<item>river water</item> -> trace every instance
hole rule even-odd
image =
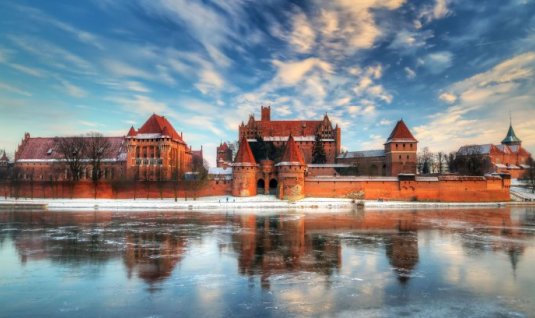
[[[396,210],[369,210],[344,213],[260,212],[253,213],[175,212],[80,212],[0,211],[0,317],[280,317],[397,317],[402,316],[524,317],[535,316],[535,208],[516,207],[493,209]]]

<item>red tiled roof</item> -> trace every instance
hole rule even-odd
[[[256,164],[256,162],[251,149],[245,135],[241,138],[238,151],[235,158],[234,163],[243,163]]]
[[[300,149],[298,148],[296,143],[292,135],[291,134],[286,145],[286,148],[281,160],[281,162],[296,163],[304,164],[303,154],[302,153]]]
[[[229,149],[227,143],[225,143],[221,144],[218,148],[218,151],[227,151]]]
[[[255,123],[258,128],[262,131],[263,136],[287,136],[291,135],[300,136],[306,136],[315,135],[323,121],[313,121],[291,120],[285,121],[281,120],[279,121],[256,121]]]
[[[403,120],[399,120],[390,135],[387,140],[387,142],[391,141],[395,141],[397,139],[409,140],[413,141],[417,141],[412,134],[406,125]]]
[[[4,150],[2,157],[1,156],[0,161],[8,161],[8,159],[5,151]]]
[[[27,138],[20,147],[16,154],[16,160],[39,160],[62,159],[62,155],[56,150],[55,145],[54,138],[48,138]],[[124,137],[105,137],[111,145],[104,155],[104,159],[117,159],[120,155],[126,151],[123,146],[124,141]]]
[[[128,137],[132,137],[136,135],[137,134],[133,126],[131,126],[130,130],[129,130],[127,135]]]
[[[153,114],[143,125],[137,132],[139,134],[159,134],[166,135],[170,136],[173,140],[183,141],[180,135],[176,131],[169,121],[163,116],[158,116],[160,115]]]

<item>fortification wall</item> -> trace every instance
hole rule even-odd
[[[106,182],[100,182],[97,187],[97,198],[115,198],[120,199],[145,198],[174,198],[176,193],[177,198],[189,198],[207,196],[216,196],[231,195],[232,185],[230,181],[226,182],[211,180],[202,185],[195,185],[180,183],[175,186],[172,182],[138,182],[135,184],[132,182],[121,184]],[[0,184],[0,195],[3,196],[32,198],[94,198],[94,183],[86,181],[82,181],[74,184],[66,182],[34,182],[33,185],[29,182],[21,182],[17,184],[4,183]]]
[[[415,180],[407,181],[397,180],[393,178],[361,179],[353,178],[306,178],[305,183],[305,197],[347,197],[359,192],[364,192],[364,199],[373,200],[428,201],[453,202],[490,202],[509,201],[509,181],[498,178],[472,180],[459,178],[454,180],[420,181]]]

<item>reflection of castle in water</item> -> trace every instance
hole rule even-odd
[[[240,225],[242,230],[234,237],[234,247],[239,255],[238,260],[239,272],[244,275],[260,275],[263,288],[269,288],[269,279],[272,275],[303,271],[314,272],[325,275],[330,275],[341,267],[341,246],[339,238],[315,233],[305,233],[305,218],[289,218],[281,216],[261,216],[249,215],[240,217]]]
[[[303,272],[312,272],[321,275],[330,276],[339,271],[342,265],[342,242],[352,248],[362,248],[371,243],[373,248],[384,248],[386,257],[401,283],[407,282],[420,260],[418,248],[418,229],[435,229],[460,234],[462,248],[470,254],[501,251],[507,254],[514,271],[525,249],[525,238],[534,234],[521,228],[522,222],[533,222],[527,217],[511,218],[511,209],[496,210],[451,210],[416,212],[401,211],[397,212],[369,211],[357,214],[325,214],[268,216],[183,213],[145,213],[125,214],[106,212],[87,213],[43,212],[0,212],[0,226],[15,229],[8,231],[0,231],[0,242],[5,242],[6,238],[13,240],[22,262],[46,259],[56,262],[75,264],[106,262],[114,258],[122,258],[129,278],[134,274],[152,286],[168,278],[183,258],[190,242],[212,232],[215,226],[233,225],[237,230],[228,239],[232,241],[232,248],[237,254],[239,271],[242,275],[259,276],[263,287],[268,288],[272,276]],[[346,240],[341,233],[359,233],[360,240]],[[440,225],[449,222],[466,223],[471,226],[450,227]],[[480,238],[491,235],[501,239],[485,241]],[[383,244],[377,245],[377,237]]]

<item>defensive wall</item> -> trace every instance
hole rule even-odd
[[[455,176],[421,177],[410,175],[400,175],[396,177],[374,177],[314,176],[304,178],[304,197],[345,198],[349,197],[362,198],[368,200],[417,201],[464,202],[492,202],[509,201],[510,175],[497,175],[481,177]],[[135,198],[166,198],[183,197],[222,196],[232,194],[232,180],[222,181],[210,180],[201,185],[194,185],[181,183],[175,186],[172,182],[143,182],[123,184],[118,184],[110,182],[102,182],[97,185],[97,198],[116,198],[120,199]],[[15,185],[8,183],[0,184],[0,196],[44,198],[94,198],[94,183],[84,181],[73,184],[66,182],[49,183],[45,182],[22,182]]]

